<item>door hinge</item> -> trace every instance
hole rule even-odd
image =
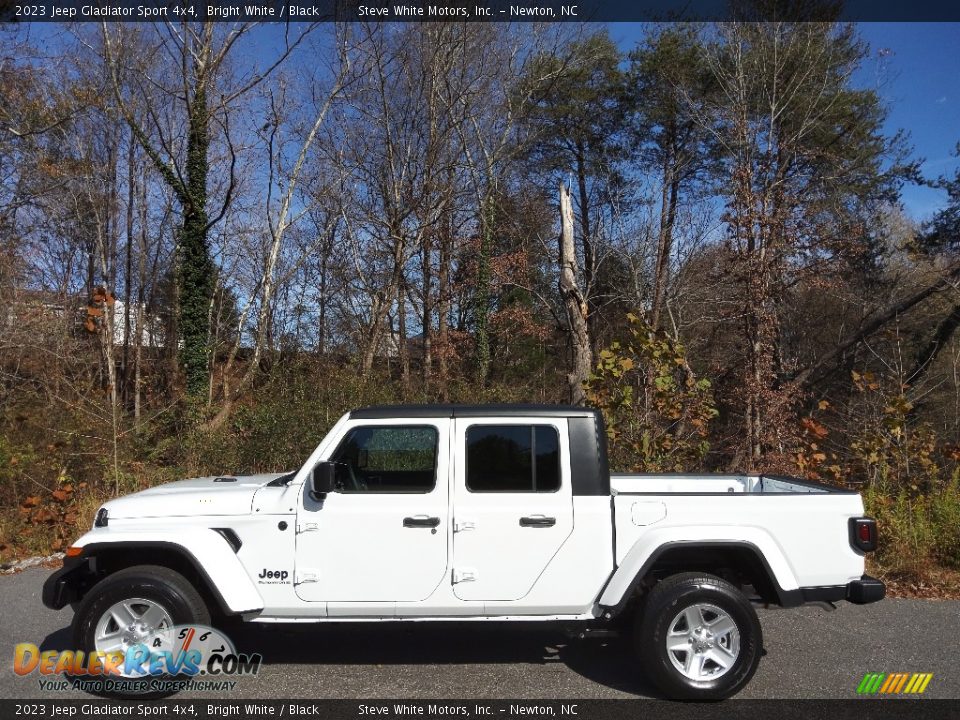
[[[319,581],[319,573],[317,570],[309,569],[305,569],[301,570],[297,570],[295,573],[294,585],[310,583],[315,583]]]
[[[296,531],[298,534],[308,532],[315,531],[319,530],[319,523],[309,522],[311,523],[306,523],[298,524]]]
[[[478,574],[476,570],[471,568],[460,568],[462,569],[455,568],[452,572],[452,583],[456,584],[464,582],[471,582],[476,580]]]
[[[461,532],[473,530],[475,529],[475,525],[474,521],[460,520],[456,520],[454,524],[454,532]]]

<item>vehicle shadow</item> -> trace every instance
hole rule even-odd
[[[71,627],[67,626],[47,635],[39,646],[39,651],[44,652],[50,650],[54,651],[73,650],[72,635]]]
[[[382,623],[334,623],[319,625],[271,625],[265,626],[237,624],[226,631],[236,644],[238,652],[262,654],[265,664],[359,665],[411,664],[542,664],[561,663],[586,679],[613,689],[638,696],[657,698],[661,696],[643,676],[642,669],[628,642],[622,638],[580,639],[569,637],[562,628],[550,623],[445,622],[428,623],[406,622]]]
[[[662,697],[643,676],[639,662],[625,640],[620,638],[584,639],[570,638],[561,627],[545,623],[440,622],[436,623],[333,623],[320,625],[278,624],[261,625],[227,622],[221,627],[240,653],[259,653],[266,665],[359,665],[530,664],[541,665],[560,663],[589,681],[640,697]],[[40,645],[41,651],[72,649],[70,628],[63,628],[48,635]]]

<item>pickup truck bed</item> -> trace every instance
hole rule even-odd
[[[764,475],[708,474],[645,474],[611,473],[611,487],[614,492],[620,494],[735,494],[739,493],[760,494],[788,493],[793,494],[858,494],[853,491],[783,476]]]
[[[763,561],[764,574],[771,582],[756,589],[764,599],[789,607],[806,602],[844,600],[851,594],[862,597],[863,553],[850,543],[849,523],[823,521],[827,517],[854,518],[862,515],[862,501],[856,492],[792,478],[760,475],[726,475],[612,474],[611,479],[616,533],[615,557],[618,568],[641,566],[672,548],[682,549],[689,541],[690,529],[697,538],[695,545],[702,554],[711,545],[716,548],[741,547]],[[601,606],[628,590],[626,583],[612,582],[601,598]],[[874,594],[880,590],[875,582],[868,584]]]

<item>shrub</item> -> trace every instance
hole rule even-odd
[[[960,570],[960,469],[956,469],[949,483],[934,498],[932,510],[932,519],[936,541],[934,552],[936,559],[945,566]]]
[[[635,314],[628,314],[628,335],[601,351],[597,365],[586,386],[587,402],[603,410],[609,439],[611,466],[623,470],[654,472],[691,470],[699,468],[709,448],[708,425],[717,414],[709,381],[695,377],[687,361],[684,346],[661,331],[655,331]]]
[[[871,372],[852,372],[854,395],[846,405],[837,407],[822,399],[817,406],[818,412],[801,420],[803,441],[796,454],[796,463],[801,473],[810,478],[822,478],[861,489],[867,513],[877,519],[880,532],[880,545],[874,559],[883,571],[921,575],[937,565],[960,569],[960,455],[957,448],[944,442],[932,425],[919,417],[909,396],[909,387],[891,379],[878,378]]]

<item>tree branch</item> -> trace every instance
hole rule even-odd
[[[917,384],[933,364],[941,351],[949,342],[954,333],[960,325],[960,304],[956,304],[948,315],[941,320],[933,336],[924,348],[917,354],[915,364],[906,377],[907,382],[913,385]]]
[[[794,375],[791,380],[799,384],[811,385],[822,379],[830,370],[822,370],[829,364],[841,358],[849,350],[879,330],[889,322],[936,294],[948,288],[953,287],[953,283],[960,277],[960,262],[950,268],[947,273],[930,285],[876,313],[856,331],[843,340],[840,344]]]

